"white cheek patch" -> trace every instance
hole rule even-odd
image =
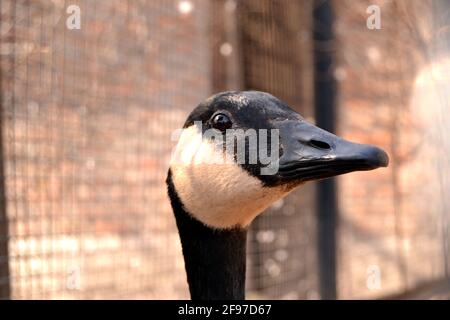
[[[206,139],[202,140],[201,132],[195,125],[183,130],[172,159],[171,168],[173,181],[176,191],[186,210],[198,220],[209,226],[217,228],[230,228],[236,226],[246,227],[258,214],[289,192],[289,188],[284,186],[269,188],[262,185],[261,181],[251,175],[233,161],[223,161],[224,157],[222,149]]]

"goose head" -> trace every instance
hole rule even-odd
[[[268,93],[253,91],[219,93],[209,98],[196,107],[187,118],[172,157],[170,172],[173,186],[185,210],[194,218],[209,227],[219,229],[246,228],[254,218],[272,204],[296,188],[309,181],[322,179],[355,171],[371,170],[388,165],[388,156],[384,151],[375,146],[350,142],[319,128],[308,122],[285,103]]]

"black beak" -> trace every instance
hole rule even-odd
[[[279,130],[282,147],[282,154],[280,158],[278,176],[284,180],[296,180],[307,181],[321,179],[355,171],[359,171],[372,170],[381,167],[388,167],[389,159],[385,151],[375,146],[355,143],[348,141],[315,126],[303,120],[297,121],[293,120],[279,121],[275,125]]]

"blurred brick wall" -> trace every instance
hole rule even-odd
[[[209,2],[200,0],[183,6],[177,1],[1,1],[1,46],[3,126],[9,229],[9,253],[12,298],[187,298],[187,292],[184,269],[178,237],[167,198],[164,181],[173,144],[170,140],[173,130],[180,127],[189,111],[201,100],[211,94],[208,32]],[[66,6],[77,3],[81,9],[81,30],[66,29]]]
[[[391,161],[389,168],[365,173],[355,173],[339,178],[340,225],[339,240],[339,298],[379,297],[389,293],[406,291],[423,282],[445,277],[446,247],[448,227],[448,178],[449,160],[445,152],[443,135],[449,127],[434,129],[441,137],[432,139],[428,128],[436,127],[440,122],[448,125],[449,121],[442,118],[449,106],[448,100],[437,103],[434,98],[438,92],[430,92],[419,103],[417,93],[424,93],[423,84],[435,81],[444,84],[444,79],[436,80],[428,75],[420,82],[424,69],[433,60],[433,48],[436,42],[432,22],[432,1],[335,1],[337,45],[340,49],[335,72],[340,88],[339,111],[339,133],[346,138],[378,145],[388,151]],[[379,5],[381,12],[381,30],[370,30],[366,27],[367,9],[372,4]],[[447,72],[448,68],[439,71]]]

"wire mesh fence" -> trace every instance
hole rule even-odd
[[[449,109],[448,89],[445,84],[448,71],[448,28],[450,7],[446,1],[361,1],[357,3],[342,1],[335,4],[337,20],[336,28],[340,51],[335,72],[340,85],[340,128],[342,134],[357,140],[363,137],[368,143],[385,145],[390,155],[390,168],[374,176],[362,174],[344,176],[341,180],[339,198],[341,202],[339,244],[341,297],[374,297],[383,292],[387,293],[408,291],[421,283],[436,279],[448,282],[448,207],[449,175],[448,141],[449,120],[446,114]],[[367,7],[378,4],[382,14],[381,29],[368,31],[366,25]],[[381,280],[374,281],[379,276]]]
[[[173,145],[173,132],[182,125],[187,114],[202,100],[217,91],[243,89],[268,91],[284,100],[309,120],[314,122],[313,77],[312,9],[321,1],[232,1],[175,1],[49,1],[3,0],[0,5],[1,103],[1,138],[2,207],[0,211],[0,298],[28,299],[151,298],[187,298],[188,294],[180,243],[164,184]],[[436,34],[434,2],[378,1],[334,1],[336,40],[333,44],[323,44],[325,50],[336,50],[334,74],[339,86],[338,132],[357,141],[374,143],[388,149],[394,164],[384,173],[358,173],[339,180],[338,279],[338,298],[373,297],[407,290],[424,281],[443,278],[448,280],[448,192],[449,146],[446,137],[449,127],[447,95],[430,107],[419,81],[429,83],[429,53],[437,39],[428,35]],[[315,185],[310,184],[276,204],[254,222],[249,238],[248,292],[250,298],[309,299],[320,298],[318,272]],[[383,11],[383,30],[368,30],[366,26],[367,10],[373,2]],[[67,27],[71,4],[80,9],[80,29]],[[442,93],[445,79],[437,80],[433,88]],[[406,163],[403,158],[412,150],[416,151]],[[426,143],[425,134],[431,135],[433,143]],[[419,149],[425,145],[433,145],[435,149]],[[414,120],[425,118],[427,126]],[[439,70],[448,70],[448,65],[441,64]],[[430,133],[426,129],[431,126],[438,128]]]
[[[180,14],[176,2],[76,2],[82,13],[82,29],[71,31],[65,26],[67,1],[2,1],[2,50],[2,63],[4,159],[7,209],[11,298],[186,297],[180,248],[165,193],[164,182],[171,145],[171,132],[182,123],[187,112],[202,99],[210,94],[208,52],[207,34],[207,3],[198,3],[188,20]]]

